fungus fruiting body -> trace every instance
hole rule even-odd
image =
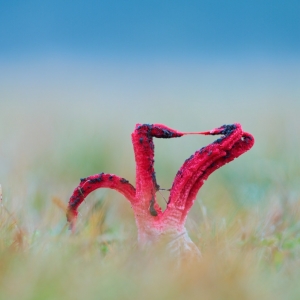
[[[222,166],[238,157],[250,149],[254,143],[253,135],[243,131],[241,125],[237,123],[230,125],[224,125],[211,131],[199,132],[180,132],[161,124],[137,124],[131,136],[134,150],[136,165],[136,188],[125,179],[112,174],[101,173],[81,179],[79,186],[75,188],[69,202],[67,216],[69,222],[74,226],[78,212],[78,208],[88,194],[99,188],[109,188],[120,192],[130,203],[134,213],[138,230],[138,242],[143,247],[160,241],[165,240],[171,252],[199,253],[198,249],[189,238],[184,226],[188,213],[196,198],[197,193],[209,175]],[[163,212],[156,199],[156,193],[160,188],[156,180],[154,165],[154,147],[153,138],[164,138],[164,139],[181,137],[188,134],[221,135],[221,137],[209,145],[198,150],[185,161],[177,173],[171,187],[166,209]]]

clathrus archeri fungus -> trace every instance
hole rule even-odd
[[[132,135],[132,140],[136,164],[136,188],[125,179],[113,174],[102,173],[83,178],[72,194],[69,202],[67,216],[70,225],[74,228],[79,206],[91,192],[99,188],[109,188],[120,192],[130,203],[134,213],[138,231],[138,241],[140,246],[144,247],[164,240],[169,251],[180,255],[194,253],[199,254],[199,250],[190,239],[184,227],[187,215],[195,200],[197,193],[209,175],[222,166],[238,157],[250,149],[254,143],[254,139],[252,135],[243,131],[241,125],[237,123],[230,125],[224,125],[211,131],[186,133],[175,130],[161,124],[137,124]],[[156,200],[156,193],[160,188],[156,180],[154,166],[154,148],[153,137],[166,139],[180,137],[188,134],[221,135],[216,141],[198,150],[185,161],[177,173],[170,190],[170,194],[166,209],[163,212]]]

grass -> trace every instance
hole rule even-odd
[[[64,210],[72,191],[82,177],[101,172],[110,172],[124,177],[134,183],[134,162],[130,139],[131,130],[136,122],[143,122],[143,113],[136,115],[125,110],[120,113],[107,115],[99,110],[92,108],[83,113],[81,104],[65,107],[34,105],[26,108],[20,103],[21,108],[12,105],[1,111],[0,175],[3,192],[3,198],[0,210],[0,299],[155,299],[298,299],[300,292],[299,280],[300,272],[300,199],[298,157],[299,141],[294,139],[295,128],[292,115],[282,115],[280,124],[275,113],[267,121],[260,113],[254,125],[243,113],[240,120],[246,130],[254,134],[256,138],[256,145],[251,151],[211,176],[200,192],[188,219],[187,226],[190,236],[199,247],[203,256],[200,262],[175,270],[169,260],[158,253],[153,254],[141,253],[136,246],[136,231],[132,210],[124,198],[113,191],[99,190],[90,196],[81,208],[77,232],[73,236],[67,228]],[[158,182],[164,187],[169,187],[177,170],[186,157],[211,140],[188,137],[174,141],[156,141],[156,165]],[[204,130],[223,124],[223,120],[217,122],[218,116],[213,117],[210,124],[195,120],[192,106],[190,120],[180,120],[157,113],[151,122],[161,122],[180,130]],[[236,115],[227,115],[228,119],[235,119]]]

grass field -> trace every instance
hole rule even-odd
[[[3,196],[0,212],[0,299],[12,300],[59,299],[300,299],[300,225],[299,110],[299,88],[295,90],[296,84],[276,84],[284,77],[261,75],[262,84],[259,79],[243,86],[234,85],[235,91],[223,87],[215,90],[204,83],[196,89],[196,82],[187,78],[183,89],[175,85],[179,78],[168,79],[165,89],[154,76],[150,85],[142,86],[138,76],[120,81],[123,73],[108,88],[105,82],[99,87],[90,83],[89,78],[75,78],[70,82],[55,80],[50,76],[39,80],[27,79],[24,71],[14,89],[8,85],[9,79],[1,87],[0,134],[0,174]],[[67,228],[64,209],[73,190],[79,182],[79,178],[101,172],[114,173],[135,183],[135,166],[130,135],[137,122],[144,123],[163,123],[173,128],[184,131],[208,130],[226,123],[240,122],[244,129],[255,136],[256,144],[252,150],[213,174],[200,191],[187,223],[188,232],[201,251],[203,256],[200,262],[175,271],[166,258],[139,252],[136,247],[136,229],[130,205],[122,196],[112,191],[103,189],[92,194],[81,207],[77,230],[73,236]],[[170,187],[176,173],[183,161],[198,149],[212,141],[211,137],[189,136],[174,140],[155,140],[157,180],[162,187]],[[226,80],[228,85],[240,76],[234,72]],[[164,203],[162,196],[158,195],[160,203]],[[76,80],[83,80],[81,88]],[[215,78],[209,75],[207,82]]]

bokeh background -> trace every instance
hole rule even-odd
[[[284,298],[297,299],[300,257],[299,119],[300,103],[300,2],[275,0],[230,1],[158,1],[154,0],[70,1],[0,1],[0,182],[3,192],[1,211],[1,288],[0,299],[58,299],[63,293],[64,299],[86,297],[99,299],[99,293],[109,298],[170,299],[186,297],[197,299],[200,292],[208,299],[223,299]],[[101,190],[91,195],[81,209],[77,235],[72,237],[65,227],[64,205],[81,177],[101,172],[114,173],[135,182],[134,163],[130,134],[136,123],[162,123],[182,131],[200,131],[240,121],[244,129],[255,136],[256,144],[251,151],[211,176],[200,192],[187,224],[191,237],[204,253],[201,268],[185,274],[183,282],[173,278],[166,282],[166,274],[130,252],[126,246],[136,239],[134,219],[129,204],[114,191]],[[160,185],[169,188],[181,163],[196,150],[212,141],[209,137],[192,136],[174,140],[155,140],[157,178]],[[122,259],[116,259],[122,251],[129,262],[125,269]],[[145,269],[133,268],[134,264],[146,265]],[[165,205],[162,195],[158,195],[161,206]],[[79,285],[82,279],[81,272],[85,275],[84,286]],[[63,272],[68,267],[68,279]],[[27,275],[30,267],[32,276]]]

